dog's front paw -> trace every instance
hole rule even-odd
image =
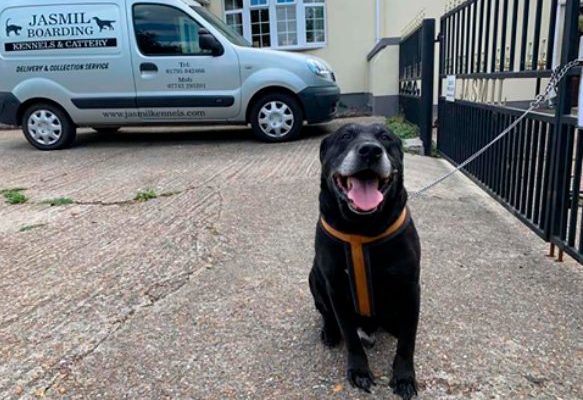
[[[393,388],[393,392],[400,397],[405,400],[409,400],[413,397],[417,395],[417,385],[414,377],[405,378],[401,379],[394,377],[393,378],[390,383],[390,386]]]
[[[320,337],[322,342],[326,347],[331,348],[335,347],[339,345],[341,340],[341,334],[336,330],[331,329],[327,329],[325,326],[321,331]]]
[[[347,372],[347,377],[351,385],[365,391],[365,392],[369,393],[372,386],[376,384],[372,373],[368,367],[362,368],[349,368]]]

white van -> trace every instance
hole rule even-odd
[[[315,123],[330,120],[334,115],[340,92],[331,69],[323,60],[295,53],[252,48],[245,40],[209,11],[192,0],[2,0],[0,4],[0,123],[21,126],[28,141],[39,150],[63,149],[74,142],[77,127],[92,127],[99,131],[115,131],[123,126],[210,123],[250,124],[258,138],[272,143],[298,138],[304,121]]]

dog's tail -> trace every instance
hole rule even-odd
[[[9,18],[6,20],[5,26],[7,29],[10,24],[11,18]]]

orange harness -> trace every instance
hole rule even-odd
[[[353,271],[353,292],[356,296],[355,307],[360,315],[368,317],[372,316],[372,302],[369,291],[369,275],[365,260],[363,245],[369,244],[381,240],[386,239],[400,231],[403,226],[409,221],[409,214],[406,206],[400,215],[397,219],[386,231],[379,235],[372,237],[359,235],[347,234],[339,231],[330,226],[322,217],[320,221],[322,226],[327,233],[333,237],[350,245]]]

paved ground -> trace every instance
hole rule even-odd
[[[369,354],[379,384],[371,397],[348,388],[344,376],[345,351],[324,349],[319,342],[320,321],[312,304],[307,284],[317,210],[319,139],[340,122],[310,130],[310,138],[290,144],[268,145],[253,142],[247,130],[137,130],[109,139],[90,133],[81,134],[76,149],[47,153],[32,150],[17,131],[0,133],[0,188],[25,187],[30,203],[16,206],[0,203],[0,398],[141,399],[180,398],[207,399],[252,399],[391,398],[387,382],[396,342],[385,335]],[[561,265],[545,257],[545,244],[463,177],[458,176],[411,205],[424,247],[422,282],[423,302],[416,360],[421,399],[583,398],[583,268],[569,261]],[[408,187],[412,190],[449,169],[445,161],[408,155],[406,162]],[[145,203],[127,202],[146,187],[168,195]],[[67,195],[77,204],[54,208],[38,202]]]

